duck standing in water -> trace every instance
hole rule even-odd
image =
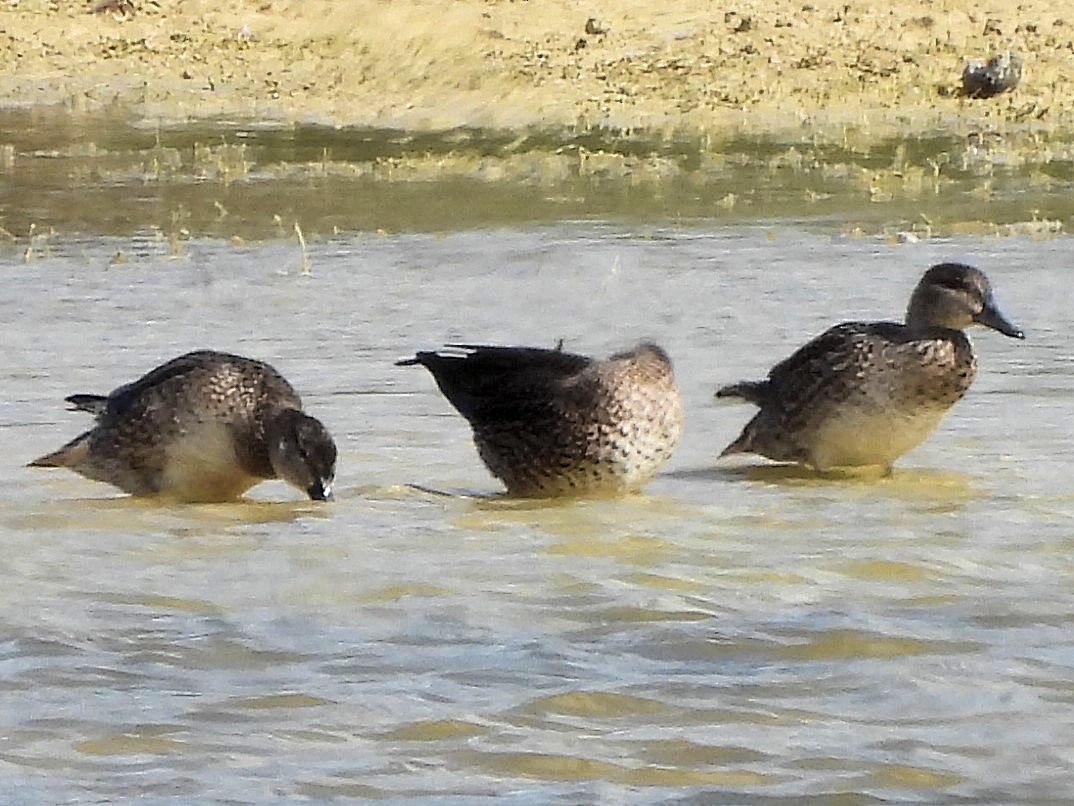
[[[963,329],[977,323],[1022,340],[1024,333],[1008,321],[998,309],[987,277],[975,267],[957,263],[944,263],[931,267],[918,283],[910,298],[905,325],[893,322],[848,322],[832,327],[771,369],[766,380],[742,382],[721,388],[716,397],[738,397],[760,406],[760,410],[721,455],[756,453],[777,461],[804,463],[822,472],[837,467],[879,465],[889,473],[896,459],[922,442],[937,426],[949,408],[967,392],[976,374],[976,357]]]
[[[337,453],[332,437],[320,421],[303,413],[299,395],[273,367],[249,358],[213,351],[197,351],[175,358],[105,396],[81,394],[65,398],[75,409],[93,414],[98,424],[58,450],[29,463],[35,467],[66,467],[90,479],[106,482],[136,496],[157,494],[187,502],[230,501],[264,479],[282,478],[316,501],[330,499]]]
[[[494,476],[502,480],[512,496],[535,497],[617,494],[639,490],[669,458],[682,432],[682,407],[669,356],[655,344],[646,343],[602,361],[557,350],[535,348],[452,345],[445,351],[421,352],[397,364],[426,366],[450,403],[470,422],[480,457]]]

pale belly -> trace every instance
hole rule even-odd
[[[811,465],[820,470],[838,467],[876,465],[890,468],[895,460],[925,440],[937,428],[948,408],[917,408],[912,413],[868,412],[843,412],[840,417],[831,419],[817,428],[811,446]]]
[[[187,502],[215,502],[233,500],[264,479],[248,473],[243,469],[235,452],[231,433],[226,426],[210,422],[191,430],[168,449],[166,462],[160,477],[159,491],[161,495]]]

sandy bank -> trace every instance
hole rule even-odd
[[[0,78],[0,104],[63,103],[77,110],[121,105],[147,121],[178,122],[210,117],[277,122],[303,121],[427,130],[467,125],[500,128],[544,126],[636,128],[698,135],[773,132],[824,138],[839,136],[849,125],[864,136],[943,128],[1072,127],[1074,98],[1069,79],[1074,61],[1074,3],[1027,0],[1019,5],[907,1],[895,7],[839,0],[748,0],[719,6],[682,0],[597,4],[572,0],[456,0],[452,2],[333,0],[129,0],[130,12],[87,13],[89,5],[45,0],[13,0],[0,6],[0,56],[9,67]],[[986,101],[953,96],[965,59],[1011,48],[1017,49],[1026,65],[1022,84],[1015,92]]]

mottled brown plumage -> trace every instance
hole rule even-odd
[[[90,479],[107,482],[132,495],[161,494],[184,501],[221,501],[233,499],[263,479],[282,478],[318,501],[330,497],[337,448],[322,423],[302,412],[301,400],[290,384],[269,365],[244,357],[212,351],[196,351],[177,357],[107,395],[72,395],[66,399],[75,409],[92,413],[98,424],[60,449],[29,464],[38,467],[67,467]]]
[[[652,344],[644,344],[601,361],[556,350],[534,348],[451,345],[447,351],[421,353],[398,364],[426,366],[449,401],[471,424],[478,453],[492,474],[503,481],[511,495],[533,497],[564,495],[617,494],[640,489],[669,458],[682,432],[682,407],[670,360],[663,350]]]
[[[933,431],[949,408],[967,392],[976,374],[976,357],[962,328],[978,323],[1019,339],[1024,334],[1006,320],[996,306],[988,280],[982,272],[967,265],[950,263],[935,265],[925,273],[912,294],[905,322],[849,322],[834,326],[775,366],[764,381],[736,383],[719,389],[717,397],[740,397],[759,406],[760,410],[722,454],[756,453],[775,460],[807,464],[820,470],[843,466],[880,465],[889,471],[897,458],[923,441]]]

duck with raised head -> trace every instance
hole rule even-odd
[[[740,397],[758,406],[760,410],[720,456],[751,452],[778,461],[806,464],[822,472],[833,468],[878,465],[890,473],[895,461],[930,435],[950,408],[967,392],[977,372],[976,357],[964,329],[976,323],[1021,340],[1025,335],[999,311],[988,279],[979,269],[960,263],[937,264],[924,273],[911,296],[904,322],[847,322],[830,328],[771,369],[766,380],[742,382],[720,388],[716,397]]]
[[[511,495],[525,497],[576,496],[626,493],[640,489],[669,458],[682,432],[682,407],[669,356],[656,344],[645,343],[602,361],[554,349],[449,344],[444,351],[418,352],[415,357],[397,362],[403,366],[420,364],[429,370],[446,398],[470,423],[479,455],[493,475],[502,481]]]
[[[262,480],[281,478],[315,500],[330,499],[338,450],[322,422],[303,413],[300,398],[291,385],[268,364],[233,354],[204,350],[185,354],[161,365],[135,381],[115,389],[108,395],[76,394],[65,399],[73,408],[93,414],[97,425],[61,448],[30,463],[33,467],[66,467],[90,479],[106,482],[134,496],[159,495],[185,502],[231,501]]]

